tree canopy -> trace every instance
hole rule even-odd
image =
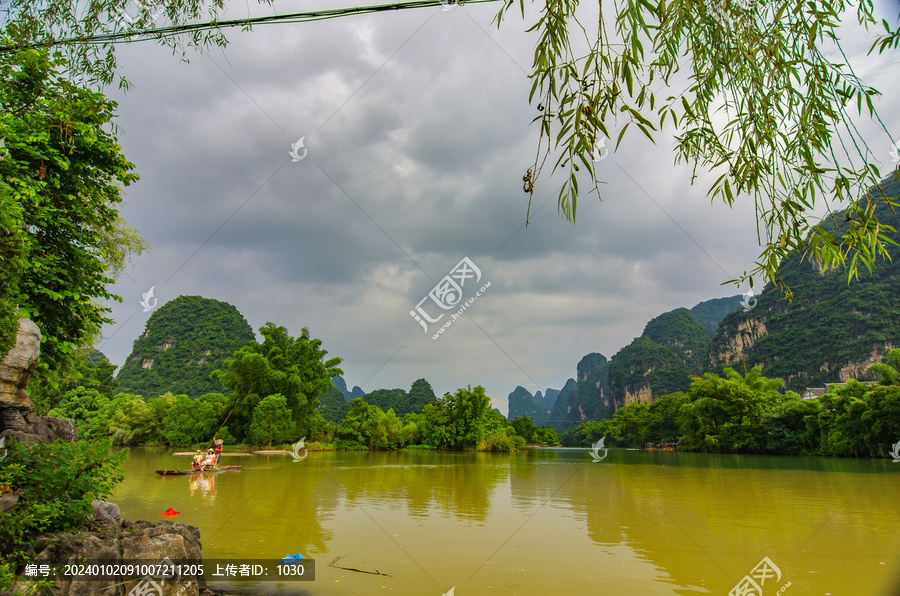
[[[302,328],[301,335],[295,338],[289,335],[287,329],[268,322],[259,331],[264,339],[261,344],[255,341],[236,351],[233,357],[224,361],[223,368],[212,372],[211,376],[233,391],[232,397],[237,404],[229,422],[229,428],[234,436],[240,439],[248,436],[254,410],[263,399],[271,395],[280,394],[291,412],[296,436],[301,436],[307,433],[319,401],[317,396],[322,395],[331,384],[331,378],[344,372],[338,368],[341,358],[324,359],[328,352],[320,348],[322,341],[310,337],[308,328]]]
[[[40,365],[45,372],[68,364],[79,347],[90,344],[98,336],[102,324],[111,322],[101,300],[120,299],[106,289],[127,259],[147,248],[143,240],[120,219],[116,206],[122,199],[123,188],[137,180],[132,164],[123,157],[111,124],[116,104],[98,93],[71,83],[62,73],[66,63],[45,51],[0,52],[0,138],[5,139],[5,151],[0,162],[0,224],[4,228],[0,266],[0,352],[6,354],[16,335],[9,336],[17,315],[31,318],[43,332]]]

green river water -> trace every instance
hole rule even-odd
[[[242,470],[192,476],[156,476],[154,469],[187,469],[190,458],[173,456],[168,449],[134,448],[128,456],[126,477],[113,496],[125,520],[161,520],[158,514],[171,507],[181,513],[172,520],[200,527],[204,559],[276,559],[298,552],[317,561],[315,582],[258,583],[238,589],[242,593],[285,593],[329,596],[346,594],[443,595],[455,586],[455,596],[496,595],[614,595],[728,594],[751,573],[766,595],[900,595],[900,467],[889,459],[875,460],[713,455],[612,449],[603,461],[593,462],[587,449],[533,449],[517,454],[406,452],[312,452],[300,463],[285,455],[223,458],[222,464],[242,464]],[[351,572],[327,566],[338,555],[342,566],[384,572],[391,577]],[[777,570],[767,565],[750,573],[766,557]],[[758,596],[756,590],[731,593]]]

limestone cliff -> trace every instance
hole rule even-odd
[[[848,379],[873,380],[877,377],[868,371],[869,366],[882,360],[889,350],[900,344],[900,247],[888,247],[893,260],[879,259],[871,275],[862,265],[858,278],[848,282],[847,270],[824,271],[821,267],[798,255],[781,263],[782,277],[794,293],[790,303],[770,284],[765,286],[754,307],[747,312],[740,309],[726,316],[712,342],[708,367],[716,372],[727,366],[742,372],[754,366],[761,366],[764,375],[784,379],[787,389],[798,391]],[[900,211],[894,213],[881,204],[875,211],[881,222],[900,230]],[[891,197],[900,197],[900,183],[895,175],[882,182],[882,191],[869,191]],[[849,225],[839,211],[833,220],[844,227]],[[843,233],[830,221],[827,228],[835,235]],[[897,241],[897,233],[884,232]]]

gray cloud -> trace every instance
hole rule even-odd
[[[343,357],[346,382],[366,388],[407,387],[423,376],[441,393],[481,383],[503,412],[512,388],[561,388],[582,356],[596,350],[609,357],[641,333],[647,320],[665,311],[740,291],[720,284],[752,267],[758,252],[753,204],[711,205],[704,192],[713,178],[703,173],[692,187],[690,168],[673,165],[672,136],[660,135],[656,145],[630,134],[619,151],[599,163],[603,201],[591,193],[580,198],[577,226],[563,220],[557,212],[556,193],[564,178],[545,171],[535,192],[530,226],[523,229],[528,201],[520,179],[533,160],[539,129],[530,123],[538,111],[526,101],[531,84],[522,70],[532,63],[534,37],[514,15],[498,30],[489,23],[497,7],[466,5],[445,13],[437,9],[362,16],[324,22],[258,28],[251,33],[230,32],[231,45],[181,63],[166,49],[147,44],[126,45],[120,53],[124,71],[136,86],[129,93],[110,92],[119,102],[120,143],[143,179],[129,190],[122,214],[155,248],[138,259],[113,289],[126,300],[111,305],[116,324],[108,327],[102,350],[120,366],[149,316],[139,305],[141,294],[154,285],[161,303],[186,293],[234,303],[255,329],[270,320],[297,334],[306,325],[332,355]],[[465,255],[475,262],[492,286],[436,341],[408,313]],[[897,118],[889,108],[898,95],[887,57],[864,58],[869,43],[853,32],[851,57],[884,93],[879,102],[889,130],[897,130]],[[308,155],[292,164],[287,151],[302,135]],[[864,124],[874,148],[891,144],[875,125]]]

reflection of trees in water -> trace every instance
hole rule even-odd
[[[787,574],[797,577],[795,570],[808,568],[811,552],[826,550],[835,560],[842,559],[841,549],[865,549],[873,558],[894,556],[897,542],[895,515],[876,513],[878,505],[891,507],[887,493],[881,488],[858,492],[852,501],[846,502],[864,480],[853,474],[840,475],[759,469],[738,469],[713,461],[710,468],[666,466],[592,464],[588,462],[552,497],[555,504],[565,503],[585,517],[588,537],[599,546],[627,546],[638,556],[666,571],[678,585],[728,591],[744,573],[748,572],[764,556],[769,556]],[[565,480],[563,470],[574,471],[571,466],[535,466],[516,471],[511,477],[513,503],[534,501],[540,486],[557,487]],[[800,552],[796,549],[827,521],[829,528]],[[841,546],[834,545],[834,536],[841,536]]]
[[[337,466],[328,472],[344,491],[350,507],[356,504],[377,508],[387,502],[391,509],[397,509],[397,503],[404,503],[410,517],[430,517],[436,512],[449,514],[464,520],[485,522],[490,509],[490,493],[497,485],[508,478],[510,461],[505,456],[481,453],[383,453],[371,452],[362,454],[355,462],[359,467],[348,469]]]
[[[243,469],[221,490],[228,490],[230,508],[240,507],[236,517],[241,519],[237,526],[249,534],[264,536],[264,541],[254,556],[280,558],[285,555],[284,548],[289,548],[290,554],[301,552],[305,555],[326,553],[326,545],[332,538],[332,532],[324,527],[322,523],[333,515],[341,490],[318,469],[312,469],[306,462],[293,464],[289,458],[272,458],[272,467],[267,469]],[[270,544],[278,544],[279,552],[266,552]],[[230,512],[220,514],[227,517]]]

